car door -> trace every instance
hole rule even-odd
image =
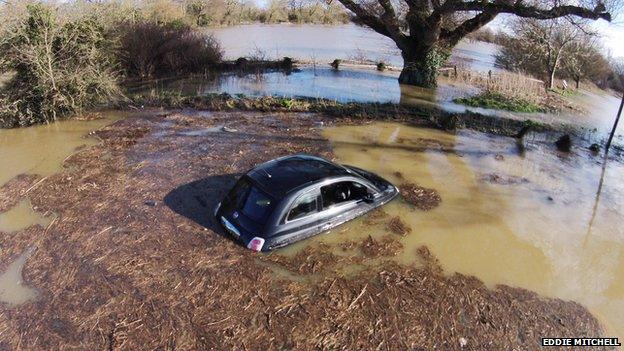
[[[368,187],[360,182],[352,180],[341,180],[320,187],[321,206],[321,210],[319,214],[320,220],[319,231],[326,231],[350,220],[369,210],[371,206],[364,202],[364,198],[370,190]]]
[[[275,234],[272,247],[278,247],[300,240],[318,233],[318,226],[319,224],[317,215],[320,207],[318,202],[320,197],[318,187],[314,187],[301,192],[289,205],[279,223],[279,231]]]

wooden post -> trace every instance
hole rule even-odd
[[[605,153],[605,157],[606,156],[609,150],[613,138],[616,131],[622,110],[624,106],[624,93],[622,99],[615,121],[613,127],[606,145]]]

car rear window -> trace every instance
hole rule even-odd
[[[237,210],[255,222],[262,223],[266,220],[273,210],[274,206],[274,200],[251,183],[246,177],[241,178],[230,192],[224,201],[223,206],[224,209],[229,212]]]
[[[271,213],[274,207],[273,200],[264,193],[257,188],[253,186],[251,186],[245,201],[240,209],[242,213],[251,219],[259,223],[263,223],[268,217]]]

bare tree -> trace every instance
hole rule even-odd
[[[611,72],[610,64],[602,53],[595,39],[584,36],[572,43],[562,63],[562,70],[564,75],[574,80],[576,89],[579,89],[581,80],[588,80],[604,88],[606,80]]]
[[[572,16],[595,20],[600,19],[611,20],[611,15],[604,3],[600,0],[592,0],[574,1],[574,4],[558,0],[337,0],[355,15],[355,20],[392,39],[401,51],[404,61],[404,66],[399,79],[399,83],[428,87],[436,86],[437,70],[448,58],[453,47],[468,34],[477,30],[493,20],[498,14],[510,14],[521,17],[544,20]],[[608,4],[610,9],[618,7],[614,4]],[[612,0],[619,5],[620,0]]]
[[[503,43],[502,48],[496,59],[497,64],[509,70],[527,72],[545,80],[548,88],[553,89],[555,76],[564,59],[576,56],[583,47],[579,43],[581,38],[589,36],[581,26],[563,19],[558,19],[546,21],[540,21],[528,18],[514,20],[510,27],[514,35]]]

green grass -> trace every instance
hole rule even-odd
[[[517,112],[533,113],[538,112],[544,112],[545,109],[532,102],[519,98],[508,97],[498,93],[492,92],[485,92],[478,95],[466,98],[457,98],[452,101],[456,103],[474,107],[479,107]]]

